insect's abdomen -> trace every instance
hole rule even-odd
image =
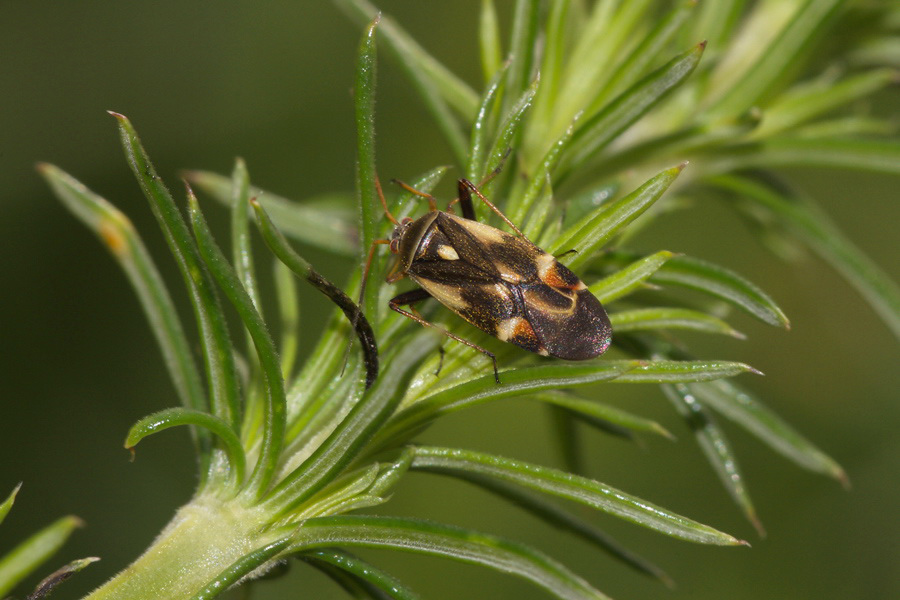
[[[611,327],[607,314],[598,300],[585,288],[564,292],[545,285],[538,285],[523,289],[525,300],[525,311],[542,349],[551,356],[569,360],[586,360],[599,356],[609,347],[611,340]]]

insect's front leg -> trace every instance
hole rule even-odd
[[[423,326],[436,329],[448,337],[466,345],[480,352],[492,360],[495,380],[497,384],[501,383],[499,376],[497,361],[495,355],[489,351],[471,342],[453,334],[446,330],[434,324],[427,321],[416,313],[405,310],[401,306],[407,306],[431,297],[429,293],[423,289],[415,289],[398,295],[389,301],[389,308],[417,322]]]

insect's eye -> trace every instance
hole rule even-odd
[[[401,226],[404,225],[406,225],[413,222],[413,219],[410,217],[403,217],[400,222]]]
[[[390,243],[390,251],[395,254],[399,252],[399,242],[400,242],[399,238],[393,238]]]

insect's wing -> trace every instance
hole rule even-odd
[[[611,326],[605,310],[599,301],[572,272],[546,253],[538,263],[543,264],[538,280],[531,284],[521,286],[525,305],[525,314],[532,326],[542,347],[552,356],[570,360],[584,360],[596,357],[605,352],[611,341]]]

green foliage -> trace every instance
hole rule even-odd
[[[667,575],[555,501],[567,499],[686,541],[735,546],[746,542],[576,473],[463,449],[415,446],[415,435],[445,414],[504,398],[524,397],[553,406],[562,432],[574,417],[615,435],[670,434],[658,423],[585,396],[583,389],[617,383],[655,384],[689,425],[711,466],[748,520],[763,532],[733,449],[715,416],[723,415],[802,467],[845,481],[842,468],[728,378],[757,370],[739,362],[694,358],[676,335],[680,329],[742,337],[708,301],[739,309],[772,326],[788,328],[788,319],[771,298],[747,279],[712,262],[660,250],[647,256],[628,247],[634,227],[665,216],[678,200],[711,194],[760,222],[761,233],[797,237],[838,269],[900,337],[900,292],[810,201],[757,168],[785,163],[897,172],[898,140],[873,136],[891,127],[855,113],[855,103],[896,79],[894,69],[852,60],[857,48],[843,49],[850,58],[835,75],[833,50],[823,42],[838,20],[857,10],[838,0],[797,2],[624,2],[516,1],[505,45],[493,1],[482,2],[480,36],[485,88],[480,94],[430,56],[395,22],[364,0],[334,1],[366,28],[358,52],[355,92],[358,228],[346,193],[297,204],[254,187],[241,160],[230,178],[198,171],[187,174],[192,185],[229,207],[232,217],[230,255],[221,249],[189,187],[186,217],[156,173],[130,121],[115,113],[126,156],[181,272],[195,316],[203,370],[198,368],[171,298],[136,231],[119,211],[54,166],[39,169],[67,207],[101,237],[128,275],[149,317],[182,404],[142,419],[128,433],[126,447],[173,425],[191,426],[201,477],[196,495],[141,559],[89,597],[208,598],[292,555],[319,569],[357,598],[416,598],[398,580],[343,549],[374,546],[447,557],[521,576],[560,598],[604,598],[592,585],[540,551],[481,532],[413,519],[344,514],[387,502],[393,489],[412,472],[425,471],[467,480],[598,546],[630,567],[668,583]],[[376,251],[367,288],[355,272],[344,292],[319,274],[283,237],[367,262],[372,242],[390,234],[380,203],[375,151],[376,46],[381,42],[398,61],[446,139],[462,172],[477,182],[504,168],[482,188],[524,231],[577,272],[609,308],[615,334],[610,355],[577,365],[538,357],[488,339],[457,319],[446,320],[447,330],[492,348],[501,366],[501,386],[495,383],[490,362],[467,345],[449,344],[438,354],[441,338],[385,310],[384,255]],[[338,306],[304,366],[293,370],[300,332],[291,273],[314,286]],[[264,315],[250,239],[251,219],[275,257],[281,337]],[[398,219],[416,211],[417,196],[403,190],[386,200]],[[428,193],[448,170],[442,166],[414,180],[414,187]],[[226,318],[226,305],[237,313],[246,344],[236,344]],[[847,19],[848,23],[877,28],[890,19]],[[354,330],[362,351],[343,354]],[[677,302],[662,292],[680,289],[694,293]],[[477,205],[479,219],[491,221],[492,213]]]

